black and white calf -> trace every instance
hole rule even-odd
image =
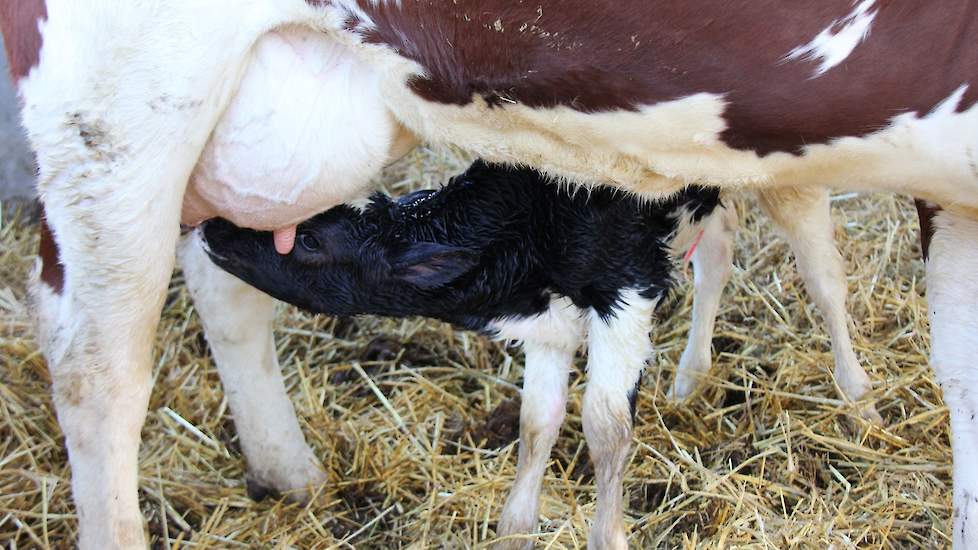
[[[500,522],[500,536],[530,532],[535,526],[540,488],[549,454],[563,419],[569,371],[575,352],[588,337],[588,383],[582,413],[584,430],[596,472],[598,506],[592,538],[599,548],[624,548],[622,517],[622,475],[630,440],[637,384],[652,351],[649,336],[654,305],[672,285],[674,251],[684,250],[699,231],[697,223],[719,204],[718,191],[692,187],[663,203],[640,202],[608,188],[570,194],[532,170],[489,165],[479,161],[438,191],[418,191],[396,202],[378,193],[363,210],[340,205],[299,225],[295,250],[286,256],[276,253],[272,233],[241,229],[222,219],[207,223],[202,232],[212,259],[226,270],[275,297],[315,312],[332,314],[423,315],[505,339],[522,340],[526,355],[517,477]]]

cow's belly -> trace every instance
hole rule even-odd
[[[493,108],[478,99],[463,107],[420,100],[406,84],[410,73],[395,76],[381,84],[402,123],[429,141],[453,143],[489,160],[530,165],[578,184],[612,185],[644,197],[661,198],[693,182],[728,189],[743,188],[758,189],[776,186],[832,186],[840,189],[885,190],[907,193],[978,217],[978,105],[959,112],[963,86],[927,112],[899,114],[876,132],[805,147],[801,154],[781,153],[759,155],[750,150],[730,148],[720,137],[726,128],[724,96],[705,92],[628,111],[585,113],[567,107],[531,108],[519,104]]]
[[[190,226],[212,217],[224,217],[239,225],[260,229],[273,229],[291,225],[342,202],[365,193],[370,178],[386,164],[396,125],[377,97],[375,73],[364,68],[349,53],[312,31],[298,28],[266,34],[257,45],[238,92],[217,125],[191,177],[185,196],[182,221]]]

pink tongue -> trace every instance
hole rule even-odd
[[[273,231],[273,238],[276,251],[282,255],[290,253],[293,248],[296,235],[296,226],[293,225],[286,228]]]

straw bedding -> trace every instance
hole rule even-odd
[[[688,403],[673,406],[664,399],[689,328],[691,297],[686,284],[659,311],[653,338],[658,353],[641,387],[633,449],[625,483],[629,542],[639,548],[940,548],[949,545],[951,483],[948,414],[926,362],[928,347],[923,276],[910,200],[890,195],[839,195],[833,203],[839,242],[847,265],[856,352],[878,387],[874,394],[886,427],[876,429],[849,415],[833,384],[830,346],[815,309],[808,302],[786,246],[746,198],[738,204],[744,226],[738,237],[734,274],[725,294],[714,341],[715,365],[712,376]],[[522,356],[518,350],[433,321],[313,317],[282,306],[276,336],[284,374],[306,436],[321,458],[330,479],[308,506],[272,499],[254,503],[246,494],[244,465],[230,415],[195,312],[178,274],[174,277],[158,333],[155,380],[140,453],[140,497],[153,548],[474,548],[488,545],[514,473]],[[7,217],[0,233],[0,543],[10,548],[70,547],[76,528],[66,456],[49,395],[49,375],[31,334],[24,283],[36,248],[36,230],[28,223]],[[580,424],[583,369],[573,375],[568,414],[545,481],[537,548],[583,548],[593,504],[593,481]],[[381,184],[394,194],[437,184],[466,164],[454,152],[422,150],[390,169]]]

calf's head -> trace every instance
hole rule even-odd
[[[436,292],[442,305],[451,293],[447,287],[475,269],[479,261],[480,251],[441,242],[434,231],[422,236],[409,235],[395,219],[401,206],[410,201],[423,200],[427,192],[421,191],[395,202],[382,195],[376,195],[364,211],[343,204],[316,216],[298,226],[295,246],[291,253],[282,255],[275,251],[272,233],[240,228],[223,219],[210,220],[200,228],[199,233],[212,260],[223,269],[272,296],[311,311],[340,315],[364,314],[395,315],[429,314],[425,309]]]

